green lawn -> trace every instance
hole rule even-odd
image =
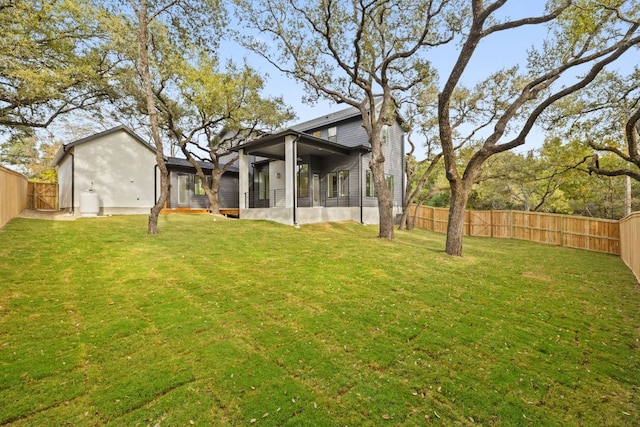
[[[465,239],[465,257],[458,259],[444,255],[444,236],[424,231],[398,232],[394,242],[376,239],[377,227],[347,223],[304,226],[299,229],[271,223],[216,219],[210,216],[162,215],[159,236],[147,236],[145,216],[80,219],[72,222],[14,219],[0,231],[0,424],[21,425],[207,426],[216,425],[326,426],[435,425],[637,426],[640,422],[640,286],[618,257],[512,240]]]

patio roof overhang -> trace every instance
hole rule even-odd
[[[334,154],[348,155],[352,150],[352,148],[338,144],[297,131],[288,128],[287,130],[265,136],[234,148],[233,151],[244,150],[244,153],[273,159],[284,160],[285,156],[285,137],[292,136],[296,137],[297,153],[298,156],[310,155],[319,156],[326,156]]]

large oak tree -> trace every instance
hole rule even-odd
[[[636,66],[631,72],[625,73],[618,70],[601,74],[588,89],[571,97],[557,107],[552,121],[557,134],[561,132],[571,137],[580,139],[595,152],[588,166],[592,173],[607,176],[627,176],[640,182],[640,67]],[[617,165],[605,165],[599,157],[606,154],[615,156],[621,160]]]
[[[306,85],[309,100],[313,101],[321,97],[357,108],[361,113],[371,148],[371,167],[377,196],[380,222],[379,238],[393,238],[393,208],[391,195],[384,176],[384,158],[380,136],[384,125],[396,120],[398,107],[410,89],[416,85],[433,81],[433,69],[419,54],[424,49],[446,43],[452,39],[457,24],[455,12],[459,2],[452,0],[409,0],[401,1],[379,0],[323,0],[316,2],[297,0],[263,0],[259,1],[237,0],[241,16],[247,27],[243,33],[242,43],[268,60],[274,67]]]
[[[537,16],[528,16],[514,19],[502,17],[500,13],[508,0],[485,1],[471,0],[466,8],[468,18],[460,35],[460,46],[453,68],[445,80],[439,99],[438,111],[440,140],[443,148],[446,172],[451,190],[451,199],[445,251],[450,255],[462,256],[464,212],[470,192],[480,173],[483,163],[492,156],[523,145],[534,126],[548,108],[565,97],[587,87],[603,70],[640,42],[637,2],[614,0],[602,0],[550,1],[546,11]],[[461,165],[454,149],[456,145],[450,108],[452,99],[457,89],[461,87],[463,73],[468,73],[472,59],[479,54],[479,45],[489,43],[501,34],[505,36],[519,28],[547,25],[549,37],[539,49],[530,51],[527,70],[516,68],[498,70],[487,78],[478,80],[476,87],[491,95],[485,98],[475,120],[466,122],[469,132],[476,133],[477,147],[470,159]]]
[[[249,139],[268,131],[272,131],[294,117],[281,98],[263,97],[264,78],[246,64],[240,67],[230,62],[222,69],[216,58],[204,51],[196,61],[181,52],[175,52],[172,59],[158,68],[165,84],[155,92],[160,118],[160,126],[170,137],[195,169],[209,202],[211,213],[219,213],[219,199],[220,181],[225,171],[235,164],[236,156],[231,154],[231,149]],[[207,175],[201,163],[208,164],[211,174]],[[165,46],[166,51],[170,50],[172,46]]]
[[[157,97],[163,90],[168,80],[162,71],[167,63],[176,62],[176,53],[188,54],[193,51],[213,51],[217,45],[218,31],[222,26],[224,13],[218,1],[214,0],[122,0],[114,2],[110,33],[112,53],[126,63],[132,64],[132,73],[121,81],[121,86],[135,103],[139,104],[147,115],[151,138],[156,148],[156,161],[160,177],[160,193],[155,204],[151,209],[148,222],[148,234],[158,233],[158,218],[169,194],[169,175],[165,159],[165,146],[162,136],[161,120],[163,119]]]
[[[48,127],[58,116],[75,111],[96,108],[103,100],[117,96],[109,81],[117,71],[116,64],[104,49],[106,16],[104,10],[89,0],[56,0],[52,1],[2,0],[0,4],[0,95],[0,133]]]

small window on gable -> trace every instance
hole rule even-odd
[[[319,130],[312,132],[312,136],[319,138],[321,137],[321,131]]]
[[[331,142],[337,142],[337,128],[335,127],[330,127],[329,129],[328,127],[327,139]]]

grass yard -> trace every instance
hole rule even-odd
[[[38,426],[53,425],[174,426],[203,425],[320,426],[473,425],[496,426],[636,426],[640,424],[640,286],[618,257],[513,240],[465,239],[465,257],[456,260],[444,254],[444,236],[424,231],[398,232],[395,242],[376,239],[377,228],[348,223],[305,226],[299,229],[266,222],[215,220],[210,216],[164,215],[160,222],[161,235],[147,236],[145,216],[80,219],[72,222],[14,219],[0,231],[0,424]]]

